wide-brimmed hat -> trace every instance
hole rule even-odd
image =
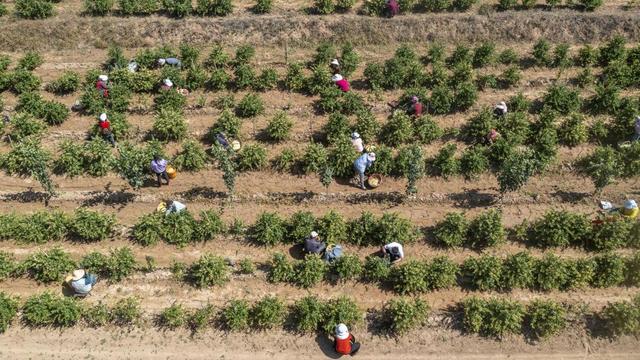
[[[166,86],[171,87],[173,86],[173,82],[169,79],[164,79],[163,84]]]
[[[375,161],[376,159],[376,154],[373,152],[369,152],[367,155],[367,159],[370,161]]]
[[[347,326],[344,324],[338,324],[336,327],[335,334],[336,338],[340,339],[341,340],[347,339],[349,336],[349,334]]]
[[[166,62],[167,61],[163,58],[159,58],[161,59],[158,59],[158,64],[160,65],[164,65]]]
[[[505,102],[503,101],[501,102],[499,102],[496,106],[496,108],[503,110],[506,110],[507,108],[507,106]]]
[[[103,74],[104,75],[100,75],[99,74],[98,79],[102,81],[106,81],[108,80],[108,76]]]
[[[99,120],[102,121],[106,121],[107,119],[107,114],[105,113],[101,113],[99,116]]]
[[[360,138],[360,134],[358,132],[354,132],[351,134],[351,138],[353,139],[357,139]]]
[[[315,238],[319,236],[319,235],[316,231],[312,231],[310,234],[311,238]]]
[[[336,65],[338,66],[340,65],[338,59],[332,59],[331,62],[332,65]]]
[[[343,80],[343,78],[340,74],[336,74],[332,76],[332,81],[335,82]]]
[[[85,275],[85,271],[82,269],[76,269],[78,270],[74,270],[72,274],[72,280],[74,281],[82,279]]]

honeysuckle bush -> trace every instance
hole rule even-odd
[[[137,223],[133,227],[131,233],[131,237],[134,242],[144,246],[154,245],[161,241],[179,246],[186,246],[187,244],[202,241],[207,241],[224,232],[224,227],[218,213],[210,211],[204,211],[200,213],[200,219],[196,220],[187,210],[182,212],[166,215],[164,213],[156,212],[144,215],[138,219]]]

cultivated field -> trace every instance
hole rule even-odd
[[[590,13],[569,6],[498,11],[495,4],[482,1],[463,11],[433,14],[420,11],[390,19],[362,15],[360,2],[344,14],[322,16],[306,14],[311,2],[274,3],[270,15],[253,15],[250,1],[239,1],[230,15],[221,18],[190,16],[179,20],[158,14],[128,18],[115,11],[104,17],[82,15],[82,1],[55,3],[56,15],[39,21],[0,16],[0,108],[11,118],[0,129],[0,358],[324,358],[336,358],[328,331],[338,322],[346,322],[363,346],[357,357],[416,359],[571,359],[575,358],[638,359],[640,324],[640,225],[637,220],[600,214],[597,203],[603,199],[618,206],[638,196],[640,144],[632,142],[635,115],[640,115],[640,12],[626,1],[607,2]],[[363,191],[352,180],[353,150],[347,137],[356,129],[379,155],[372,172],[383,174],[381,186]],[[299,245],[311,229],[344,248],[346,256],[332,266],[301,254]],[[101,280],[86,299],[66,298],[62,279],[79,265],[99,275]],[[147,168],[152,155],[161,152],[179,171],[169,186],[157,187]],[[391,241],[403,242],[406,259],[392,267],[373,259],[380,246]],[[340,94],[331,84],[328,63],[335,56],[341,60],[352,91]],[[103,111],[109,115],[117,142],[115,149],[94,132],[98,116]],[[159,202],[174,198],[186,204],[189,212],[167,218],[153,213]],[[390,106],[404,103],[414,94],[425,104],[425,115],[416,119]],[[242,143],[241,151],[228,153],[213,144],[213,135],[221,129]],[[95,80],[100,73],[110,74],[111,94],[107,101],[96,95]],[[183,69],[155,68],[155,59],[172,54],[183,60]],[[165,77],[191,92],[186,96],[157,89]],[[505,118],[495,118],[490,111],[501,100],[511,109]],[[122,68],[134,57],[142,68],[134,75]],[[485,140],[490,129],[497,129],[501,138],[492,144]]]

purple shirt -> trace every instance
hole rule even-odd
[[[160,161],[152,160],[151,163],[151,168],[154,173],[160,174],[166,171],[167,161],[163,159],[158,160]]]

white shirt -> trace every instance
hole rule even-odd
[[[168,215],[172,213],[178,213],[186,209],[186,205],[183,204],[177,201],[173,201],[172,205],[167,209],[165,215]]]
[[[361,138],[351,139],[352,144],[356,150],[357,152],[362,153],[364,149],[363,142]]]
[[[393,248],[397,248],[400,258],[404,258],[403,246],[399,243],[395,242],[393,242],[384,246],[385,251],[389,251]]]

